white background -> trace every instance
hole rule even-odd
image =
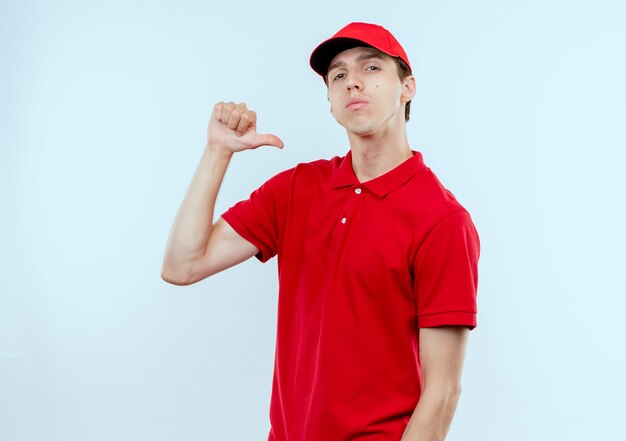
[[[190,287],[175,287],[160,280],[160,268],[169,229],[202,154],[211,107],[219,100],[244,101],[259,114],[259,131],[278,134],[287,145],[282,151],[268,146],[234,156],[216,205],[216,217],[276,173],[300,162],[346,154],[349,148],[344,130],[330,116],[324,83],[307,65],[311,50],[350,21],[378,22],[393,32],[408,52],[418,84],[408,128],[410,144],[471,213],[481,237],[478,326],[471,334],[463,380],[463,393],[447,439],[451,441],[602,440],[626,439],[623,423],[624,351],[622,317],[625,306],[624,160],[626,110],[625,3],[617,1],[332,1],[298,2],[63,1],[6,1],[0,3],[0,228],[0,437],[3,441],[60,440],[266,440],[275,336],[277,284],[275,259],[262,266],[255,258]]]

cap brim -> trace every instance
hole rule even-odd
[[[322,43],[315,48],[310,57],[310,67],[322,77],[327,74],[328,68],[331,62],[336,55],[345,50],[360,46],[369,47],[375,47],[357,39],[342,37],[332,38]]]

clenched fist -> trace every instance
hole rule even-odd
[[[214,107],[208,127],[207,140],[207,145],[216,148],[220,148],[232,153],[249,149],[254,149],[260,146],[267,145],[283,148],[284,144],[281,139],[274,135],[270,134],[260,134],[256,132],[256,123],[257,117],[256,112],[248,109],[245,103],[236,104],[232,102],[227,103],[219,102]]]

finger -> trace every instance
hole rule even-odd
[[[221,122],[226,123],[228,122],[230,115],[235,106],[234,102],[230,102],[223,105],[220,120]]]
[[[277,147],[282,149],[285,146],[282,140],[276,136],[271,134],[257,134],[254,139],[254,141],[257,146],[268,145]]]
[[[248,112],[247,107],[245,103],[240,103],[233,108],[230,114],[227,124],[230,129],[236,130],[239,125],[242,116]]]
[[[238,135],[242,135],[248,128],[251,124],[251,117],[249,112],[244,112],[241,116],[239,123],[236,129]]]
[[[240,111],[237,107],[231,111],[227,121],[227,125],[231,130],[235,130],[238,126],[242,115],[241,109]]]
[[[214,115],[216,119],[220,120],[222,111],[224,104],[223,102],[220,102],[216,103],[213,109],[213,115]]]

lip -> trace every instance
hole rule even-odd
[[[361,99],[352,99],[350,100],[349,100],[345,107],[350,110],[357,110],[363,108],[369,103],[365,100]]]

